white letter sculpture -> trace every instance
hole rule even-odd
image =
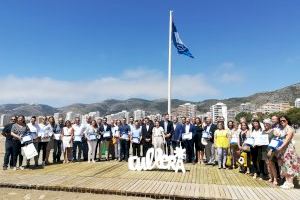
[[[184,165],[183,160],[186,156],[186,151],[184,148],[183,150],[181,146],[180,147],[176,147],[174,154],[169,156],[165,154],[163,154],[163,150],[159,148],[156,149],[152,148],[149,149],[146,154],[146,157],[139,158],[138,156],[130,156],[128,160],[128,169],[133,171],[150,170],[154,169],[155,168],[167,170],[174,170],[176,173],[181,170],[184,174],[186,171]]]

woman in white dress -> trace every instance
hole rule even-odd
[[[153,128],[152,137],[152,142],[154,149],[161,148],[162,150],[164,149],[165,139],[164,129],[160,126],[159,121],[156,121],[155,123],[155,127]]]
[[[73,129],[70,121],[68,119],[65,123],[65,127],[63,128],[62,135],[63,146],[64,154],[64,163],[69,163],[68,156],[72,150],[73,143],[72,142],[74,134],[74,129]]]
[[[97,143],[98,126],[96,120],[93,120],[91,124],[87,126],[87,129],[85,131],[85,137],[87,138],[88,148],[88,162],[89,164],[92,159],[93,164],[94,163],[95,163],[94,157],[95,155],[95,151]]]

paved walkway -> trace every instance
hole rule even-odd
[[[0,186],[18,188],[29,189],[48,190],[78,192],[86,192],[100,194],[108,194],[157,198],[184,199],[249,199],[253,200],[268,199],[299,199],[300,193],[300,189],[286,190],[282,190],[269,184],[265,181],[254,180],[252,177],[238,173],[238,170],[219,170],[215,167],[200,165],[186,165],[187,172],[185,174],[168,171],[145,171],[141,172],[129,171],[125,162],[120,163],[113,161],[90,164],[85,162],[79,163],[52,165],[48,166],[44,169],[40,169],[19,171],[0,171]]]

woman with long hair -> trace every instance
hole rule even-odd
[[[204,164],[204,150],[205,146],[201,143],[203,129],[201,119],[198,117],[196,117],[195,122],[195,133],[196,131],[195,138],[195,147],[197,154],[196,154],[197,156],[198,164]]]
[[[219,169],[224,168],[222,169],[226,169],[226,162],[229,145],[229,140],[230,134],[228,130],[226,128],[225,130],[224,123],[222,122],[218,122],[217,125],[217,130],[216,130],[214,135],[214,139],[218,154],[218,163]]]
[[[88,125],[86,130],[85,131],[85,137],[87,138],[88,148],[88,162],[89,164],[92,159],[93,164],[94,162],[95,164],[94,156],[95,158],[95,151],[97,143],[98,126],[96,120],[92,120],[91,124]]]
[[[65,127],[63,128],[62,135],[63,146],[64,158],[64,163],[69,163],[69,160],[68,155],[70,154],[72,150],[73,144],[74,130],[70,121],[68,119],[65,123]]]
[[[300,174],[300,159],[297,154],[295,148],[294,143],[293,145],[292,140],[295,134],[295,130],[291,127],[289,118],[286,116],[281,116],[280,119],[280,123],[282,127],[282,130],[279,137],[283,140],[283,144],[277,149],[279,156],[279,163],[281,167],[281,176],[285,178],[285,183],[280,187],[284,189],[289,189],[294,188],[294,186],[293,181],[294,177],[298,177]]]

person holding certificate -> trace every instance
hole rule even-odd
[[[130,143],[129,139],[131,130],[130,131],[130,127],[126,122],[126,118],[123,118],[122,120],[122,124],[119,128],[120,134],[120,157],[119,161],[121,162],[123,160],[128,161],[129,149]]]
[[[230,153],[232,157],[232,164],[231,166],[233,169],[236,168],[236,163],[239,158],[239,153],[238,142],[239,136],[238,123],[236,123],[232,121],[228,121],[227,125],[230,135]]]
[[[184,131],[182,135],[182,139],[185,145],[186,151],[186,162],[189,163],[193,162],[194,165],[195,163],[195,155],[194,148],[193,143],[194,145],[194,140],[193,140],[195,136],[195,127],[190,122],[190,118],[186,118],[186,122],[183,126],[183,131]]]
[[[98,126],[96,120],[92,120],[90,125],[89,123],[85,131],[85,137],[87,138],[88,150],[88,163],[92,162],[95,163],[94,157],[97,141],[98,130]]]
[[[82,138],[84,134],[85,127],[84,126],[80,124],[80,120],[79,117],[76,117],[75,120],[75,125],[74,123],[72,127],[74,130],[73,148],[73,161],[75,162],[80,160],[81,159],[82,149]],[[78,156],[77,153],[77,147],[78,149]]]
[[[269,146],[264,146],[263,149],[264,150],[263,154],[263,158],[265,161],[267,165],[269,176],[269,182],[276,186],[277,184],[278,186],[278,182],[277,178],[278,178],[277,174],[278,174],[277,170],[275,166],[275,161],[274,163],[275,156],[272,150],[267,147]],[[274,132],[272,128],[272,121],[269,119],[268,119],[263,120],[263,121],[265,129],[262,134],[264,135],[268,135],[269,143],[274,137]]]
[[[254,141],[254,146],[251,148],[251,152],[253,169],[253,179],[256,179],[258,175],[260,175],[262,179],[264,177],[262,177],[264,173],[263,169],[264,163],[265,162],[261,161],[262,157],[261,151],[262,153],[262,147],[257,145],[256,144]],[[252,122],[252,131],[250,134],[251,137],[255,139],[253,140],[256,141],[257,141],[260,136],[261,138],[262,133],[262,129],[260,123],[257,119],[254,119]]]
[[[112,140],[112,130],[111,125],[107,123],[107,118],[103,118],[102,123],[99,128],[100,133],[102,136],[102,146],[103,144],[102,148],[104,149],[105,153],[105,160],[108,161],[109,159],[109,153],[108,153],[110,141]],[[101,152],[101,148],[99,148],[100,150]]]
[[[25,121],[25,117],[22,115],[17,117],[17,123],[13,124],[11,131],[11,135],[13,138],[13,170],[17,170],[16,166],[17,164],[17,159],[19,155],[19,168],[17,169],[23,170],[24,168],[22,165],[23,161],[23,157],[21,153],[21,147],[24,146],[20,143],[23,142],[27,142],[27,140],[22,141],[24,137],[29,130],[29,129],[26,125]]]
[[[39,131],[39,126],[36,122],[36,116],[32,116],[30,121],[31,122],[27,124],[27,125],[29,129],[32,134],[33,138],[33,143],[36,149],[38,149],[39,137],[38,139],[37,135]],[[35,163],[35,167],[39,166],[38,165],[38,156],[35,156],[34,159]],[[30,164],[30,160],[27,160],[27,166],[28,168]]]
[[[48,143],[50,141],[49,128],[47,125],[47,118],[48,117],[44,116],[40,119],[42,120],[40,124],[39,123],[39,128],[38,137],[40,138],[38,146],[38,156],[40,159],[40,153],[41,149],[43,151],[42,158],[42,166],[44,166],[49,163],[46,163],[46,155]]]
[[[132,129],[131,130],[131,139],[130,139],[132,144],[133,154],[133,156],[137,156],[140,157],[141,155],[140,156],[140,151],[141,147],[140,142],[142,138],[142,134],[140,125],[138,120],[137,119],[134,123],[134,125]]]
[[[117,120],[115,125],[112,130],[113,134],[114,148],[114,154],[115,154],[114,156],[115,160],[119,160],[120,158],[120,132],[119,128],[121,125],[121,121],[119,120]]]
[[[68,156],[71,152],[73,145],[74,129],[73,129],[70,121],[68,119],[65,123],[65,127],[63,128],[62,135],[63,146],[64,158],[64,163],[69,163],[69,159]]]
[[[54,133],[54,138],[53,155],[53,163],[61,163],[61,159],[60,161],[62,150],[62,133],[64,125],[64,121],[63,118],[59,118],[58,120],[58,124],[55,124],[54,127],[53,131]]]
[[[217,124],[217,128],[218,128],[215,132],[214,137],[215,145],[217,149],[218,155],[218,163],[219,169],[224,168],[222,169],[226,169],[226,162],[229,145],[229,142],[230,134],[227,128],[226,130],[223,122],[218,122]]]
[[[217,127],[216,125],[212,123],[212,119],[211,117],[207,117],[205,121],[206,122],[206,126],[205,126],[203,131],[202,136],[207,142],[207,143],[205,146],[205,150],[206,164],[209,165],[215,165],[215,153],[214,138],[214,134]]]

